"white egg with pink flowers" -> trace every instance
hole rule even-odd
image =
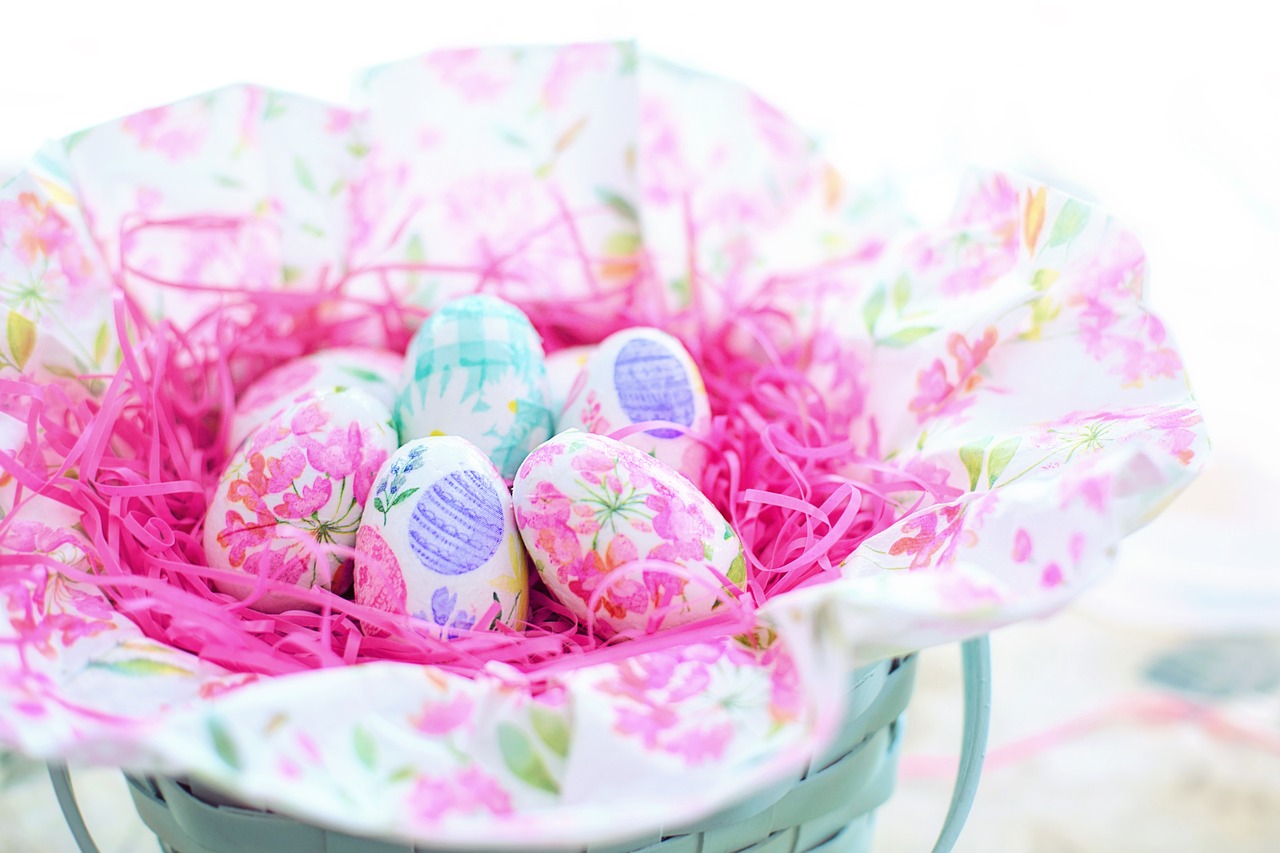
[[[289,593],[292,587],[343,592],[350,586],[350,562],[340,549],[352,547],[376,474],[398,445],[389,408],[362,390],[349,388],[307,394],[251,431],[231,458],[220,478],[206,513],[202,539],[209,566],[235,574],[213,578],[215,589],[248,600],[254,608],[272,613],[290,609],[318,609],[319,604]]]

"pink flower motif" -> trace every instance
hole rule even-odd
[[[1044,567],[1041,578],[1041,586],[1051,588],[1060,585],[1063,581],[1063,574],[1059,566],[1056,562],[1052,562]]]
[[[908,463],[905,470],[907,474],[921,481],[929,493],[936,501],[943,502],[952,500],[963,494],[965,490],[949,485],[949,479],[950,475],[947,469],[922,458],[917,458]]]
[[[958,333],[953,333],[948,340],[947,349],[955,363],[955,382],[950,381],[947,368],[941,359],[936,359],[930,367],[917,376],[918,395],[909,402],[909,409],[917,414],[917,422],[923,423],[933,417],[959,414],[975,402],[970,395],[983,381],[978,369],[988,357],[997,340],[996,329],[988,328],[981,337],[971,343]]]
[[[585,431],[595,434],[607,434],[612,431],[611,424],[609,420],[602,415],[602,405],[595,390],[590,390],[585,399],[584,405],[578,417],[578,421],[583,424]],[[594,467],[590,470],[602,470],[598,467]],[[612,459],[608,467],[612,469]],[[594,450],[589,452],[600,453]],[[592,480],[593,483],[599,480]]]
[[[585,603],[589,601],[604,579],[620,568],[638,559],[638,552],[633,542],[626,535],[618,535],[611,539],[603,555],[596,551],[589,552],[575,565],[571,566],[567,576],[569,589]],[[646,613],[650,608],[652,597],[647,580],[648,572],[644,572],[641,580],[634,577],[611,578],[605,592],[600,598],[596,606],[596,611],[603,609],[613,618],[622,619],[629,613]]]
[[[668,740],[665,745],[666,751],[683,757],[687,764],[696,764],[704,761],[719,759],[733,739],[735,728],[731,722],[725,721],[715,725],[693,727]]]
[[[325,132],[331,134],[341,134],[351,129],[354,123],[355,115],[352,111],[335,107],[328,110],[325,125]]]
[[[520,507],[515,511],[521,530],[537,530],[536,547],[547,555],[561,580],[567,580],[568,567],[581,558],[581,543],[578,535],[568,524],[572,506],[571,500],[548,481],[540,481],[530,497],[528,508]]]
[[[1031,557],[1032,551],[1032,541],[1027,531],[1023,528],[1019,528],[1015,536],[1012,558],[1016,562],[1021,563],[1025,562]]]
[[[659,483],[654,483],[654,492],[646,496],[646,506],[655,512],[652,522],[653,530],[665,541],[648,552],[649,558],[684,564],[689,561],[700,562],[705,558],[704,545],[714,532],[705,517],[689,508],[673,491]]]
[[[995,222],[1006,223],[1017,220],[1020,212],[1020,201],[1018,192],[1004,175],[996,174],[993,180],[983,183],[974,191],[966,194],[963,199],[964,206],[958,212],[954,220],[960,225]]]
[[[437,52],[425,58],[426,64],[436,72],[444,84],[453,88],[466,100],[473,103],[494,99],[509,87],[513,79],[509,70],[504,74],[497,73],[496,69],[487,66],[487,52],[476,49]]]
[[[363,433],[359,421],[352,421],[346,429],[338,428],[331,431],[323,444],[309,435],[301,435],[299,444],[305,449],[308,463],[315,469],[335,479],[343,479],[352,474],[360,463],[363,447]]]
[[[470,720],[473,712],[473,701],[465,695],[457,695],[447,702],[430,702],[425,705],[422,711],[413,721],[414,726],[423,733],[434,736],[452,732]]]
[[[303,407],[295,413],[289,425],[294,436],[309,436],[317,432],[328,423],[329,415],[317,401]]]
[[[288,448],[280,458],[270,457],[264,458],[259,454],[254,454],[251,458],[251,465],[254,473],[251,478],[260,473],[263,478],[264,489],[262,494],[278,493],[287,490],[305,470],[305,460],[302,452],[296,445]]]
[[[68,529],[59,527],[55,528],[41,522],[21,520],[11,520],[4,532],[1,542],[5,548],[16,553],[33,553],[50,554],[66,544],[70,544],[83,551],[86,543],[75,533]]]
[[[381,468],[388,458],[388,454],[386,450],[367,441],[363,446],[360,463],[354,472],[353,485],[353,495],[355,499],[362,507],[366,504],[370,492]]]
[[[536,448],[527,456],[525,462],[521,465],[522,476],[526,476],[537,467],[551,465],[557,457],[566,452],[567,448],[565,444],[557,442],[553,443],[549,442],[543,444]]]
[[[908,554],[913,557],[909,568],[913,570],[928,567],[935,562],[933,557],[941,551],[943,555],[936,561],[939,566],[950,561],[959,543],[959,538],[964,529],[964,504],[951,504],[918,514],[903,522],[901,529],[902,533],[915,535],[904,535],[892,544],[888,553],[893,556]],[[945,522],[945,526],[939,531],[939,522]]]
[[[1084,534],[1076,532],[1071,535],[1068,545],[1069,553],[1073,561],[1078,564],[1082,558],[1086,542]]]
[[[579,450],[571,462],[571,467],[580,473],[583,479],[593,484],[598,485],[604,481],[605,476],[612,476],[618,460],[614,457],[593,446],[587,446]],[[619,485],[615,492],[622,491]],[[615,475],[612,482],[618,482]]]
[[[725,644],[704,644],[681,647],[628,659],[618,664],[615,678],[600,685],[604,692],[617,697],[614,728],[620,733],[638,738],[649,750],[661,750],[682,757],[689,765],[720,757],[733,739],[736,728],[726,709],[717,706],[710,713],[699,708],[696,713],[682,703],[702,700],[713,685],[712,666],[726,657]],[[770,711],[780,723],[794,718],[803,702],[793,667],[788,668],[789,661],[778,660],[776,652],[758,656],[752,650],[731,647],[727,656],[735,666],[760,667],[776,662],[782,665],[771,673]]]
[[[257,576],[261,575],[284,584],[297,584],[306,575],[313,571],[313,566],[306,560],[290,552],[295,550],[287,546],[283,549],[261,549],[250,554],[244,559],[243,569],[246,573]]]
[[[238,401],[237,408],[243,412],[248,412],[279,401],[311,382],[320,371],[319,365],[307,359],[297,359],[268,372],[250,386]]]
[[[14,225],[18,225],[18,238],[13,242],[18,258],[27,265],[34,264],[39,257],[51,257],[68,238],[70,229],[65,220],[52,205],[42,201],[33,193],[20,193],[17,201],[0,201],[0,232],[12,230]]]
[[[404,613],[406,609],[407,591],[402,570],[394,553],[374,525],[362,525],[358,530],[355,546],[356,551],[354,573],[355,597],[358,604],[392,613]]]
[[[219,544],[229,551],[228,557],[231,567],[239,567],[245,564],[249,551],[273,539],[278,521],[275,516],[267,512],[259,512],[251,525],[239,512],[228,510],[225,516],[225,527],[216,537]]]
[[[1112,476],[1106,473],[1090,477],[1086,477],[1068,481],[1063,484],[1062,504],[1064,508],[1077,498],[1083,500],[1086,506],[1101,515],[1105,515],[1112,491]]]
[[[155,148],[174,162],[197,152],[203,144],[208,134],[207,121],[202,125],[173,116],[169,107],[160,107],[130,116],[123,123],[124,130],[138,136],[140,147],[144,149]]]
[[[282,496],[283,502],[272,509],[278,519],[302,519],[316,513],[328,503],[332,495],[332,483],[327,477],[317,476],[311,485],[303,486],[300,493],[284,492]]]
[[[14,253],[24,264],[33,265],[43,258],[56,263],[56,268],[72,287],[80,285],[93,278],[94,266],[81,247],[75,230],[58,212],[52,203],[42,201],[33,193],[20,193],[16,201],[0,200],[0,235],[16,233],[16,237],[3,241],[14,248]]]
[[[557,54],[557,58],[551,72],[547,75],[542,94],[542,101],[547,108],[554,112],[564,104],[575,80],[585,74],[606,69],[617,58],[618,49],[612,44],[584,44],[562,48]]]
[[[435,822],[450,814],[472,814],[478,812],[499,815],[509,814],[512,809],[509,795],[497,780],[475,767],[466,767],[451,777],[419,777],[408,803],[420,821],[428,823]]]

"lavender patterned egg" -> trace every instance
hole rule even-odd
[[[514,628],[525,619],[527,604],[527,569],[525,553],[514,520],[511,496],[502,478],[487,456],[465,439],[452,435],[413,440],[395,452],[379,473],[356,539],[355,598],[358,603],[395,613],[407,613],[432,626],[436,636],[449,639],[467,630],[491,628],[498,620]]]
[[[595,350],[595,345],[583,345],[561,349],[547,355],[545,360],[548,377],[548,404],[554,420],[558,421],[567,403],[573,397],[579,380],[585,381],[584,369],[590,356]]]
[[[516,475],[513,488],[516,522],[533,562],[547,589],[581,620],[591,619],[599,632],[608,635],[624,630],[645,630],[653,617],[661,612],[663,628],[703,619],[722,603],[735,596],[746,578],[741,541],[709,500],[685,478],[644,452],[604,436],[572,431],[555,436],[531,453]]]
[[[615,333],[604,340],[589,357],[584,368],[585,377],[576,383],[577,394],[569,399],[557,422],[557,432],[573,428],[606,435],[629,425],[651,421],[667,421],[704,433],[710,428],[710,409],[701,373],[679,340],[655,328],[637,327]],[[621,441],[659,459],[694,482],[700,479],[707,457],[702,443],[678,429],[658,427],[626,436]]]
[[[231,459],[218,484],[205,519],[203,542],[209,566],[244,574],[246,582],[218,580],[217,589],[244,598],[252,593],[259,575],[304,588],[320,587],[341,593],[351,578],[340,555],[324,553],[320,545],[352,546],[377,472],[397,445],[388,407],[360,389],[349,389],[314,393],[280,412],[252,431]],[[310,605],[278,589],[256,600],[253,606],[270,613]]]
[[[287,406],[299,400],[302,395],[316,391],[335,390],[348,387],[361,389],[389,408],[393,405],[400,373],[403,367],[403,357],[390,351],[360,347],[343,347],[323,350],[290,361],[266,373],[248,387],[238,398],[228,437],[228,449],[235,449],[251,431]]]
[[[540,337],[526,316],[517,308],[490,295],[473,295],[453,300],[440,307],[417,331],[407,352],[394,410],[395,421],[402,444],[427,436],[456,435],[468,439],[491,459],[505,479],[511,477],[529,451],[550,435],[552,422],[547,403],[547,377]]]

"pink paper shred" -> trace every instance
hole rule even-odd
[[[729,288],[695,275],[691,308],[673,309],[655,299],[650,263],[640,254],[633,279],[601,300],[530,299],[502,275],[500,258],[481,269],[444,269],[416,263],[361,269],[307,291],[235,290],[185,328],[150,320],[120,285],[115,292],[115,328],[124,356],[115,375],[82,375],[64,385],[5,380],[0,388],[10,411],[27,412],[29,442],[19,455],[0,453],[0,466],[19,483],[14,509],[36,493],[76,509],[92,552],[86,570],[57,569],[73,580],[95,586],[148,636],[232,670],[277,675],[313,668],[386,660],[435,665],[456,673],[504,672],[536,682],[558,671],[732,633],[754,635],[753,610],[772,596],[838,577],[838,564],[864,540],[933,499],[929,486],[853,441],[850,430],[862,415],[865,391],[854,346],[825,330],[802,332],[781,305],[799,296],[781,288],[805,281],[805,272],[771,281],[749,305],[734,301]],[[257,595],[284,586],[260,577],[256,593],[244,602],[212,590],[210,581],[223,573],[206,566],[201,532],[206,506],[227,459],[221,449],[237,393],[256,377],[291,358],[332,346],[366,345],[371,321],[388,347],[402,351],[424,313],[391,297],[390,276],[410,271],[473,276],[475,290],[497,294],[521,306],[542,334],[548,351],[599,340],[615,330],[636,325],[658,326],[679,336],[701,368],[714,414],[710,434],[695,436],[708,447],[710,460],[700,486],[741,536],[747,557],[746,592],[703,622],[660,631],[661,611],[645,632],[600,639],[533,580],[529,624],[519,632],[501,625],[444,642],[415,631],[411,619],[370,609],[325,591],[287,590],[318,605],[319,612],[260,613],[248,606]],[[204,218],[133,225],[133,228],[236,228],[236,220]],[[350,282],[368,276],[383,284],[383,299],[356,298]],[[203,292],[222,288],[144,277],[166,288]],[[605,260],[582,256],[589,283],[600,289],[590,271]],[[50,571],[41,560],[25,561],[32,578]],[[832,269],[830,262],[808,274],[814,280]],[[0,521],[0,541],[14,517]],[[125,263],[121,275],[144,275]],[[561,227],[575,227],[567,209]]]

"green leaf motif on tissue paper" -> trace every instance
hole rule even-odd
[[[1032,289],[1039,291],[1047,290],[1060,277],[1060,273],[1055,270],[1042,268],[1037,270],[1032,274],[1031,285]]]
[[[88,664],[88,668],[108,671],[133,677],[166,676],[189,676],[193,674],[191,670],[166,662],[143,658],[106,662],[94,661]]]
[[[909,279],[905,275],[898,278],[893,287],[892,295],[894,308],[900,315],[903,310],[909,301],[911,291]]]
[[[874,328],[885,306],[886,298],[885,288],[883,286],[877,288],[871,295],[863,307],[863,318],[865,326],[869,334],[874,334]]]
[[[619,194],[603,188],[597,188],[597,195],[601,201],[624,218],[632,222],[639,222],[639,214],[631,202]]]
[[[534,731],[546,746],[554,753],[562,758],[568,755],[570,740],[570,730],[563,714],[535,702],[531,708],[530,716]]]
[[[11,310],[8,315],[7,326],[7,340],[14,365],[20,370],[24,368],[35,348],[36,336],[36,329],[34,323],[23,315]]]
[[[356,727],[353,733],[353,742],[354,750],[361,763],[366,769],[373,770],[377,763],[377,744],[371,735],[362,727]]]
[[[991,449],[987,464],[988,472],[988,486],[992,487],[1003,473],[1016,453],[1021,441],[1020,437],[1012,437],[999,442]]]
[[[107,354],[110,344],[110,331],[107,322],[103,321],[96,335],[94,345],[94,359],[100,365],[102,365]]]
[[[303,188],[312,193],[316,192],[315,184],[310,171],[305,162],[299,156],[295,156],[294,161],[295,172],[298,182]]]
[[[1054,247],[1068,242],[1082,231],[1090,218],[1090,210],[1087,205],[1074,199],[1069,199],[1056,217],[1047,247]]]
[[[224,724],[217,717],[210,717],[207,722],[207,728],[216,754],[227,766],[235,770],[241,770],[243,765],[234,741]]]
[[[542,759],[537,753],[525,732],[511,723],[503,723],[498,726],[498,737],[500,749],[505,763],[512,774],[530,786],[554,794],[559,794],[561,787],[548,770]]]
[[[991,443],[991,436],[965,445],[959,449],[959,456],[969,476],[969,490],[974,492],[981,475],[985,448]]]
[[[898,348],[906,347],[937,331],[937,327],[927,326],[915,326],[905,328],[885,338],[878,340],[878,344]]]

